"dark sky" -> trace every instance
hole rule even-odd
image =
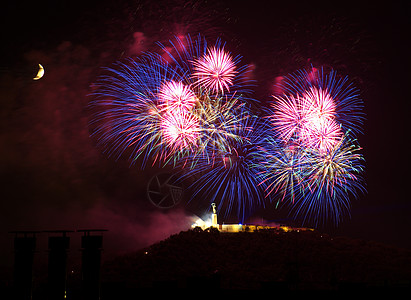
[[[410,198],[407,192],[409,179],[407,140],[409,136],[408,116],[410,109],[408,87],[409,42],[410,8],[407,1],[343,2],[334,7],[328,2],[308,2],[302,6],[290,1],[105,1],[52,1],[28,2],[10,1],[2,6],[0,84],[0,179],[1,189],[0,226],[3,263],[12,252],[12,237],[7,231],[15,230],[76,229],[82,227],[100,227],[109,229],[106,249],[129,250],[143,246],[186,228],[192,216],[182,207],[167,211],[159,210],[149,203],[145,194],[146,182],[158,170],[130,167],[127,160],[116,161],[104,155],[89,136],[87,103],[90,84],[95,80],[102,67],[129,56],[138,55],[143,51],[156,49],[155,41],[165,42],[176,35],[203,33],[211,41],[220,36],[231,52],[243,55],[243,62],[255,65],[254,77],[258,82],[255,94],[262,102],[269,100],[274,78],[311,65],[332,67],[353,79],[359,89],[365,104],[366,121],[363,134],[359,139],[366,161],[367,194],[353,202],[351,219],[346,219],[334,233],[379,241],[410,248]],[[38,81],[31,80],[39,62],[46,70],[44,78]]]

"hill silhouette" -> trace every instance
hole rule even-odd
[[[401,249],[370,241],[340,237],[333,237],[318,232],[302,231],[283,232],[275,229],[235,233],[220,233],[217,229],[204,231],[197,229],[181,232],[151,246],[136,252],[105,262],[102,269],[102,290],[126,290],[144,288],[203,288],[210,287],[231,290],[243,289],[250,290],[269,288],[288,290],[342,290],[375,289],[379,290],[409,288],[411,281],[411,252],[405,249]]]

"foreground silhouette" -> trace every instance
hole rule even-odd
[[[411,258],[410,251],[362,240],[339,237],[334,238],[318,232],[285,232],[275,229],[236,233],[220,233],[217,229],[205,230],[197,229],[181,232],[140,251],[114,259],[105,263],[102,270],[102,289],[108,291],[112,289],[125,291],[141,288],[156,288],[161,287],[174,288],[206,287],[211,285],[215,288],[226,289],[255,289],[270,288],[292,290],[334,290],[375,289],[379,290],[409,288],[411,281]]]

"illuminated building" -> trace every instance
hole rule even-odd
[[[306,231],[312,231],[315,229],[309,228],[296,228],[288,226],[278,224],[274,225],[266,225],[244,224],[218,224],[217,214],[215,207],[215,203],[211,204],[213,211],[210,218],[205,221],[199,218],[192,224],[191,228],[200,228],[203,230],[214,228],[218,229],[220,232],[227,233],[249,232],[253,232],[258,230],[275,229],[281,232],[290,232],[295,231],[293,232]]]

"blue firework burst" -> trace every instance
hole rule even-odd
[[[331,150],[326,153],[313,149],[306,149],[306,162],[304,173],[304,189],[299,195],[291,206],[291,213],[297,218],[301,219],[305,223],[314,224],[315,226],[324,225],[328,222],[338,225],[343,218],[350,215],[351,200],[358,197],[360,193],[365,192],[363,176],[364,164],[364,160],[357,142],[346,134],[342,140]]]
[[[210,203],[214,202],[218,205],[218,210],[224,213],[227,218],[232,211],[235,211],[240,222],[244,222],[257,208],[265,205],[265,183],[260,184],[257,174],[261,171],[262,166],[262,162],[266,154],[261,144],[262,140],[267,128],[262,119],[252,115],[247,115],[247,118],[243,116],[237,126],[237,131],[236,138],[227,138],[227,147],[211,147],[207,150],[213,153],[213,161],[206,156],[195,157],[195,166],[188,169],[183,169],[183,178],[195,178],[190,187],[194,192],[191,201],[207,199]]]
[[[141,156],[143,167],[150,158],[161,159],[168,156],[166,147],[160,126],[163,116],[159,103],[158,95],[163,83],[169,81],[182,81],[180,74],[174,69],[159,55],[151,54],[142,57],[137,60],[129,59],[124,62],[118,62],[113,67],[105,69],[106,74],[101,76],[93,86],[94,90],[92,94],[94,100],[89,104],[94,112],[91,123],[92,133],[97,139],[98,143],[109,156],[114,156],[118,160],[124,153],[133,164]]]

